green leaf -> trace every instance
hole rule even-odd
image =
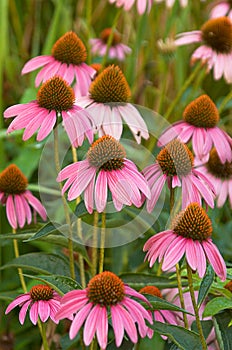
[[[66,276],[60,275],[55,275],[49,276],[43,275],[35,276],[24,274],[24,276],[41,281],[48,284],[48,285],[59,293],[62,294],[64,294],[75,289],[82,289],[81,285],[77,282],[71,278]]]
[[[213,325],[213,321],[211,320],[206,320],[204,321],[200,321],[201,323],[202,328],[205,339],[207,339],[207,338],[209,335],[212,329]],[[197,326],[196,321],[193,321],[191,325],[191,329],[195,332],[196,332],[197,334],[198,330]]]
[[[173,342],[177,345],[179,349],[184,350],[202,350],[202,346],[198,334],[194,332],[181,327],[162,323],[160,322],[154,321],[156,322],[152,325],[148,324],[149,327],[160,334],[167,336]]]
[[[75,209],[74,214],[79,218],[80,218],[88,214],[89,214],[87,210],[83,199],[82,201],[78,203]]]
[[[229,299],[225,297],[215,297],[215,298],[209,301],[206,306],[203,313],[203,317],[206,317],[215,315],[221,311],[227,309],[232,309],[232,300]]]
[[[177,287],[177,283],[176,280],[170,280],[169,278],[160,276],[142,273],[124,273],[120,275],[120,277],[125,283],[129,284],[132,288],[139,289],[140,289],[145,286],[149,285],[153,285],[160,289],[169,288],[173,288]],[[187,285],[185,284],[183,283],[183,285]]]
[[[52,223],[50,222],[46,224],[38,231],[32,236],[28,239],[24,240],[24,242],[27,242],[39,239],[43,237],[45,237],[49,235],[50,234],[58,233],[60,232],[58,228]],[[56,225],[58,225],[57,223]]]
[[[200,285],[198,296],[198,298],[197,303],[199,308],[201,304],[202,304],[208,294],[209,291],[212,284],[213,283],[215,274],[213,268],[212,269],[211,265],[208,265],[206,273]]]
[[[42,253],[32,253],[26,254],[14,259],[6,264],[0,267],[0,271],[9,268],[21,268],[25,270],[33,271],[37,273],[47,274],[70,275],[69,265],[67,260],[59,255]]]
[[[115,343],[113,342],[112,342],[107,346],[107,350],[133,350],[134,348],[134,343],[130,342],[132,341],[127,340],[124,338],[122,343],[120,347],[116,347]]]
[[[217,333],[219,330],[220,334],[220,337],[223,343],[223,350],[231,350],[232,348],[232,331],[231,327],[229,327],[232,317],[232,310],[227,310],[225,311],[220,313],[215,316],[217,327],[216,326]],[[219,348],[222,349],[222,347]]]
[[[169,310],[182,312],[192,315],[192,314],[184,309],[181,308],[163,299],[156,296],[145,294],[144,294],[149,301],[151,303],[155,310]]]

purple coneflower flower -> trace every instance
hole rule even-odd
[[[137,9],[139,15],[145,14],[146,10],[148,14],[149,13],[154,2],[154,0],[137,0]],[[129,11],[132,7],[136,1],[136,0],[109,0],[110,3],[115,3],[117,7],[125,6],[124,7],[125,11]]]
[[[69,165],[60,171],[57,178],[57,182],[67,180],[62,191],[63,193],[70,187],[68,194],[68,200],[76,199],[84,191],[84,199],[86,207],[89,213],[92,213],[95,204],[98,212],[103,212],[106,206],[108,187],[109,187],[116,210],[120,211],[124,205],[133,205],[140,207],[143,201],[141,193],[150,198],[150,192],[146,180],[139,172],[135,164],[126,158],[126,154],[122,145],[111,136],[105,135],[93,143],[88,152],[86,159]]]
[[[210,18],[215,18],[219,17],[228,16],[231,20],[232,18],[232,14],[231,1],[229,0],[223,0],[221,1],[216,1],[212,3],[213,8],[212,9],[210,12]]]
[[[208,71],[214,68],[214,79],[217,80],[221,78],[224,75],[225,80],[230,84],[232,81],[232,72],[231,68],[232,52],[232,20],[228,17],[219,17],[210,19],[202,26],[200,30],[197,30],[189,32],[185,32],[177,35],[175,42],[177,46],[194,43],[204,43],[200,47],[196,49],[192,55],[191,61],[192,63],[199,59],[201,60],[203,64],[207,64]]]
[[[119,140],[123,130],[123,120],[125,121],[133,134],[137,142],[140,143],[142,138],[147,139],[149,138],[148,129],[142,117],[136,108],[132,104],[128,103],[131,94],[129,86],[120,68],[114,65],[110,65],[101,72],[90,85],[88,96],[84,96],[77,99],[77,104],[82,107],[87,108],[88,112],[90,113],[99,132],[99,136],[106,134],[110,135]]]
[[[177,314],[174,312],[170,310],[155,310],[151,311],[148,311],[152,314],[153,311],[154,320],[157,321],[164,323],[168,323],[173,325],[177,325],[178,324],[177,319]],[[163,297],[161,292],[160,289],[155,286],[146,286],[141,289],[140,289],[139,293],[144,294],[152,295],[158,297],[162,299]],[[152,329],[148,328],[147,336],[152,339],[154,332]],[[163,339],[167,339],[167,337],[166,336],[162,336]]]
[[[146,336],[148,327],[145,322],[145,318],[150,323],[152,323],[152,318],[149,312],[137,301],[130,297],[134,297],[144,302],[148,303],[147,299],[142,295],[123,283],[121,279],[113,273],[108,271],[105,271],[92,278],[89,282],[87,287],[83,290],[73,290],[62,297],[61,302],[61,307],[56,316],[58,320],[75,315],[71,325],[69,333],[70,339],[74,338],[84,324],[83,338],[86,346],[90,344],[96,334],[99,345],[103,350],[106,350],[108,335],[108,313],[110,316],[115,337],[115,341],[117,348],[121,345],[125,331],[129,338],[133,343],[137,343],[138,339],[138,332],[142,338]],[[136,327],[137,323],[138,331]]]
[[[122,61],[124,60],[126,55],[131,53],[131,48],[121,42],[121,35],[117,32],[115,31],[113,35],[113,39],[108,53],[109,58],[114,59],[119,59],[117,60]],[[91,49],[91,51],[94,55],[105,56],[107,49],[107,43],[112,30],[111,28],[105,28],[101,33],[99,38],[90,39]]]
[[[70,84],[72,84],[76,79],[76,84],[74,88],[76,93],[78,92],[80,96],[87,94],[89,86],[95,74],[95,70],[84,62],[87,60],[87,52],[85,46],[79,37],[74,32],[70,31],[57,40],[52,49],[52,55],[48,55],[38,56],[28,61],[24,66],[22,70],[22,75],[35,70],[38,68],[43,67],[36,77],[35,84],[37,88],[40,83],[45,81],[56,75],[60,76]]]
[[[199,277],[201,278],[205,275],[206,267],[206,259],[211,264],[215,272],[223,282],[226,278],[226,265],[218,249],[211,239],[212,231],[212,225],[210,220],[203,208],[197,203],[190,203],[187,208],[179,213],[173,220],[171,229],[159,233],[148,239],[144,246],[143,250],[147,252],[145,259],[147,259],[151,268],[157,259],[157,257],[159,262],[163,261],[161,270],[166,271],[174,267],[182,258],[185,255],[186,260],[193,271],[198,271]]]
[[[29,315],[31,322],[36,325],[39,317],[42,322],[46,322],[50,317],[53,322],[58,323],[57,319],[54,318],[56,314],[60,308],[60,301],[61,297],[58,293],[48,286],[40,284],[41,285],[36,285],[31,288],[30,292],[20,295],[13,301],[9,304],[5,312],[6,315],[13,309],[18,306],[22,307],[19,313],[19,321],[23,326],[25,319],[28,310],[29,308]]]
[[[213,148],[210,153],[208,162],[199,167],[198,170],[214,184],[217,200],[217,207],[222,207],[225,203],[228,197],[230,204],[232,209],[232,161],[230,162],[226,161],[225,163],[221,163],[217,152],[215,148]]]
[[[142,171],[147,181],[151,191],[151,196],[147,201],[147,211],[151,212],[155,206],[161,194],[163,188],[166,182],[174,188],[182,186],[182,210],[191,202],[197,202],[201,205],[203,199],[210,207],[214,208],[214,200],[215,196],[213,184],[203,174],[193,167],[194,163],[193,162],[194,158],[192,153],[187,146],[177,139],[174,139],[165,146],[159,153],[154,164],[148,166]]]
[[[8,133],[25,128],[23,136],[23,140],[26,141],[39,129],[37,136],[37,141],[42,141],[53,129],[57,121],[58,116],[62,117],[64,127],[73,146],[76,147],[82,145],[85,135],[91,144],[93,140],[93,129],[92,120],[87,111],[74,104],[75,100],[74,90],[61,77],[55,76],[44,83],[40,88],[37,95],[37,99],[28,103],[15,105],[10,107],[5,110],[4,115],[5,118],[16,116],[9,126],[7,130]]]
[[[220,129],[217,125],[220,119],[218,111],[215,105],[208,95],[204,94],[197,98],[187,105],[183,113],[183,121],[178,121],[165,130],[163,134],[159,138],[157,145],[160,147],[168,143],[176,137],[185,143],[192,141],[193,150],[197,158],[201,161],[207,161],[210,151],[214,145],[217,150],[220,159],[222,163],[232,160],[231,148],[232,144],[232,139],[224,130]]]
[[[26,221],[29,225],[32,221],[31,206],[33,209],[34,215],[34,219],[36,219],[36,211],[44,221],[47,217],[45,209],[40,202],[27,188],[28,182],[26,178],[19,168],[16,165],[12,164],[0,173],[0,204],[6,205],[6,210],[7,218],[10,224],[13,229],[17,229],[18,225],[21,229],[24,226]]]

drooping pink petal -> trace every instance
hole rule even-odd
[[[50,315],[50,306],[48,301],[43,300],[39,300],[38,303],[38,315],[39,315],[42,322],[46,322]]]
[[[14,196],[15,210],[17,218],[17,222],[18,222],[20,228],[22,228],[24,226],[26,218],[26,215],[23,202],[21,198],[23,198],[23,196],[18,194],[15,194]]]
[[[94,196],[95,200],[96,208],[99,213],[103,212],[106,206],[107,198],[107,189],[108,185],[107,184],[107,171],[104,171],[103,169],[101,170],[100,170],[96,180],[95,188],[95,192]]]
[[[98,318],[97,323],[97,329],[96,331],[99,344],[102,349],[105,349],[107,345],[108,331],[108,324],[107,311],[105,307],[102,307],[101,313],[101,317]]]
[[[69,336],[71,340],[75,338],[76,335],[80,329],[84,322],[88,316],[89,313],[93,306],[93,304],[91,303],[89,303],[85,305],[75,316],[70,327],[69,334]]]
[[[40,129],[37,135],[37,141],[41,141],[49,135],[53,129],[55,125],[57,117],[55,111],[50,111],[50,112],[44,119],[41,124]]]
[[[86,188],[84,194],[84,200],[86,208],[90,214],[93,212],[94,204],[94,190],[95,178],[95,174],[94,176]]]
[[[197,253],[195,243],[195,241],[190,238],[185,240],[186,248],[186,259],[190,267],[195,271],[197,267]]]
[[[186,32],[179,34],[176,36],[175,45],[179,46],[192,43],[200,42],[202,39],[202,35],[200,30],[195,30],[197,31]]]
[[[162,270],[166,271],[167,270],[168,270],[177,264],[180,260],[185,252],[185,238],[181,236],[177,236],[170,244],[166,251],[164,255],[163,260]]]
[[[115,342],[117,347],[119,347],[121,345],[123,338],[124,332],[124,328],[122,320],[122,317],[120,312],[116,305],[112,305],[111,308],[112,326],[114,331],[115,337]]]
[[[22,305],[22,306],[19,313],[19,321],[21,325],[23,325],[25,321],[26,316],[29,305],[30,307],[31,301],[31,300],[27,301]]]
[[[8,305],[6,309],[5,314],[7,314],[13,309],[17,306],[31,300],[30,297],[30,293],[26,293],[17,297]]]
[[[83,337],[85,345],[89,346],[95,334],[97,326],[98,319],[102,317],[101,316],[102,307],[98,305],[95,305],[89,313],[84,326]]]
[[[46,55],[42,55],[44,56],[38,56],[31,59],[25,64],[21,72],[22,75],[37,69],[38,68],[47,64],[51,62],[51,59],[53,62],[53,60],[52,56]]]
[[[7,217],[11,226],[15,229],[17,228],[17,219],[16,212],[13,199],[13,195],[9,194],[6,201],[6,211]]]
[[[206,258],[204,250],[201,243],[200,242],[196,240],[195,243],[195,247],[197,254],[197,270],[200,278],[203,278],[204,274],[205,276],[206,266]]]
[[[161,194],[163,188],[165,184],[166,179],[166,175],[162,174],[153,185],[151,189],[151,199],[148,199],[147,202],[147,210],[150,214],[151,213],[155,206]]]
[[[34,196],[33,195],[29,190],[26,190],[24,194],[24,196],[28,201],[31,206],[32,206],[41,217],[44,221],[46,220],[47,216],[45,208],[43,206],[39,200]]]
[[[137,343],[138,339],[137,331],[133,319],[127,310],[119,304],[116,305],[116,306],[121,316],[121,320],[126,331],[130,339],[133,343]]]
[[[203,247],[206,253],[207,258],[212,266],[215,272],[223,282],[226,278],[226,266],[224,261],[217,247],[213,244],[211,240],[207,240],[202,242]]]
[[[31,322],[35,325],[37,324],[38,318],[38,301],[36,301],[31,305],[29,313]]]

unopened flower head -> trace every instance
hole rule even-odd
[[[145,12],[149,13],[154,2],[154,0],[109,0],[110,3],[115,3],[117,7],[119,7],[123,6],[125,11],[130,11],[130,10],[135,3],[136,3],[137,10],[139,15],[141,15],[145,13]]]
[[[18,306],[21,308],[19,315],[19,320],[22,325],[24,324],[27,312],[29,309],[29,316],[32,323],[36,325],[39,318],[42,322],[46,322],[50,317],[53,322],[58,323],[57,319],[55,319],[55,315],[60,307],[60,300],[61,298],[58,293],[48,286],[41,284],[40,285],[36,285],[31,288],[30,292],[20,295],[13,301],[9,304],[5,312],[7,314],[13,309]]]
[[[24,223],[30,224],[32,221],[32,210],[33,208],[34,220],[36,211],[40,215],[43,220],[46,220],[46,211],[45,209],[37,198],[33,196],[31,192],[27,188],[28,183],[27,179],[21,171],[15,164],[11,164],[0,173],[0,204],[6,205],[6,212],[9,223],[13,229],[21,228],[26,224]]]
[[[95,55],[103,56],[104,57],[107,51],[107,46],[110,35],[112,35],[112,40],[111,45],[108,52],[108,55],[110,59],[119,59],[117,60],[122,61],[125,59],[126,55],[131,53],[131,49],[126,45],[122,43],[121,36],[117,31],[115,31],[111,34],[113,29],[109,28],[105,28],[100,34],[100,38],[90,39],[91,49],[92,53]]]
[[[148,251],[145,258],[150,262],[150,267],[152,267],[158,257],[159,262],[163,261],[161,270],[166,271],[172,268],[185,256],[187,262],[193,271],[197,271],[201,279],[203,277],[206,271],[206,263],[207,259],[212,266],[216,274],[224,281],[226,278],[226,265],[218,249],[211,239],[212,231],[212,225],[210,220],[204,209],[197,203],[190,203],[184,211],[182,211],[175,217],[172,223],[171,229],[159,233],[151,237],[144,245],[144,251]]]
[[[75,96],[74,91],[68,83],[59,76],[54,76],[42,84],[37,94],[37,99],[28,103],[15,105],[10,107],[5,110],[4,115],[5,118],[10,118],[16,116],[9,126],[7,132],[9,133],[15,130],[25,129],[23,136],[23,140],[26,141],[39,130],[37,134],[37,141],[41,141],[50,134],[54,127],[59,116],[61,116],[63,120],[63,124],[72,145],[76,147],[82,144],[86,135],[90,143],[93,141],[93,129],[92,120],[86,111],[74,104],[75,100]]]
[[[142,295],[123,283],[121,279],[113,273],[108,271],[105,271],[92,278],[89,282],[87,287],[83,290],[74,290],[65,294],[61,301],[61,307],[56,316],[58,320],[75,315],[71,325],[69,333],[70,339],[74,338],[84,324],[83,335],[83,339],[86,346],[90,344],[96,334],[99,345],[103,350],[106,350],[108,339],[108,318],[110,315],[115,338],[116,347],[120,347],[125,331],[129,338],[133,343],[137,343],[138,339],[138,334],[142,337],[146,336],[148,327],[145,323],[145,319],[152,324],[152,318],[149,312],[137,301],[130,297],[134,297],[144,302],[148,303],[147,299]],[[138,329],[136,328],[137,323]]]
[[[184,209],[190,202],[197,202],[201,205],[203,199],[210,207],[214,207],[214,199],[215,197],[213,184],[202,174],[198,170],[194,168],[194,158],[192,153],[186,145],[177,139],[174,139],[165,146],[157,155],[155,163],[146,167],[143,171],[145,177],[151,190],[151,198],[147,200],[147,208],[148,212],[151,212],[155,206],[161,194],[165,184],[167,182],[168,186],[177,187],[182,187],[182,208]]]
[[[175,42],[177,46],[198,42],[203,44],[198,48],[196,49],[192,55],[191,61],[194,62],[200,59],[202,63],[207,65],[208,70],[214,69],[213,75],[215,80],[219,79],[223,76],[228,83],[232,83],[232,73],[230,68],[230,64],[232,56],[232,20],[228,17],[219,17],[217,18],[213,18],[204,23],[200,30],[196,30],[191,32],[187,32],[179,34],[176,39]]]
[[[222,163],[215,148],[213,148],[210,153],[210,155],[207,163],[203,164],[198,168],[201,173],[208,178],[213,183],[215,187],[216,195],[217,207],[222,207],[225,203],[228,198],[232,209],[232,161],[230,162],[226,161],[225,163]],[[231,151],[232,154],[232,148]]]
[[[76,95],[86,95],[90,84],[95,74],[95,70],[86,64],[87,52],[84,44],[80,38],[73,32],[71,31],[66,33],[60,38],[57,41],[53,46],[51,55],[38,56],[28,61],[22,69],[22,75],[42,67],[41,71],[37,74],[35,82],[36,86],[56,75],[63,77],[70,85],[76,80],[76,84],[74,88]]]
[[[140,207],[143,201],[142,196],[150,197],[150,192],[146,180],[139,172],[135,164],[126,158],[126,153],[123,146],[115,139],[111,136],[105,135],[93,143],[88,152],[85,160],[77,162],[68,166],[61,170],[57,177],[57,181],[62,181],[67,180],[62,190],[63,194],[70,186],[68,193],[68,200],[76,199],[84,191],[84,200],[87,209],[91,214],[95,205],[98,212],[104,211],[107,203],[107,199],[108,187],[112,195],[112,199],[116,210],[120,211],[124,205],[133,205]]]
[[[84,96],[78,99],[77,100],[77,104],[82,107],[86,108],[93,119],[100,136],[107,134],[112,136],[119,140],[122,134],[123,128],[123,121],[125,121],[133,134],[137,142],[140,143],[142,138],[147,139],[149,138],[148,129],[142,117],[137,109],[131,104],[129,102],[131,95],[130,88],[124,75],[120,68],[115,65],[110,65],[101,72],[91,84],[89,90],[89,96]]]
[[[204,94],[194,100],[187,105],[183,113],[183,121],[176,122],[164,131],[162,135],[159,137],[158,144],[159,147],[164,145],[176,138],[186,143],[192,140],[192,147],[195,154],[198,159],[203,162],[208,160],[209,153],[214,145],[217,150],[218,154],[222,163],[232,160],[231,148],[232,144],[232,139],[226,132],[217,126],[220,118],[217,108],[208,95]]]

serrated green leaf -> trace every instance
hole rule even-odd
[[[206,306],[203,313],[203,317],[206,317],[215,315],[221,311],[227,309],[232,309],[232,300],[229,299],[225,297],[215,297],[215,298],[209,301]]]
[[[24,242],[27,242],[39,239],[43,237],[45,237],[49,235],[50,234],[58,233],[60,232],[58,228],[51,222],[50,222],[46,224],[41,228],[32,236],[28,239],[24,240]],[[58,225],[57,223],[56,225]]]
[[[232,348],[232,330],[230,326],[229,328],[229,325],[232,319],[232,310],[227,310],[223,312],[218,313],[220,314],[215,315],[215,319],[216,321],[217,327],[220,333],[220,337],[223,343],[223,350],[231,350]]]
[[[184,350],[202,350],[202,346],[198,334],[194,332],[181,327],[162,323],[157,321],[152,325],[148,324],[149,327],[160,334],[167,336],[169,339],[177,345],[179,349]]]
[[[139,289],[140,289],[145,286],[150,285],[156,286],[156,287],[160,289],[169,288],[173,288],[177,287],[177,282],[166,277],[142,273],[124,273],[120,275],[120,277],[125,283],[129,284],[132,288]],[[183,286],[186,285],[183,282]]]
[[[155,310],[169,310],[176,311],[189,314],[192,315],[191,313],[186,310],[179,307],[163,299],[156,296],[145,294],[144,294],[149,301],[152,305]]]
[[[198,296],[198,298],[197,303],[199,308],[200,306],[205,299],[208,294],[209,291],[212,284],[213,283],[215,274],[213,268],[210,266],[212,265],[208,265],[206,273],[200,285]]]
[[[44,275],[34,276],[26,274],[24,274],[24,276],[41,281],[48,284],[48,285],[59,293],[62,294],[64,294],[72,290],[77,289],[82,289],[81,285],[76,281],[69,277],[61,275],[54,275],[50,276]]]
[[[69,276],[70,274],[69,265],[67,260],[58,255],[54,254],[48,254],[38,252],[40,253],[32,253],[26,254],[14,259],[6,264],[0,267],[0,271],[9,268],[21,268],[25,270],[33,271],[41,274],[52,274],[65,275]]]

